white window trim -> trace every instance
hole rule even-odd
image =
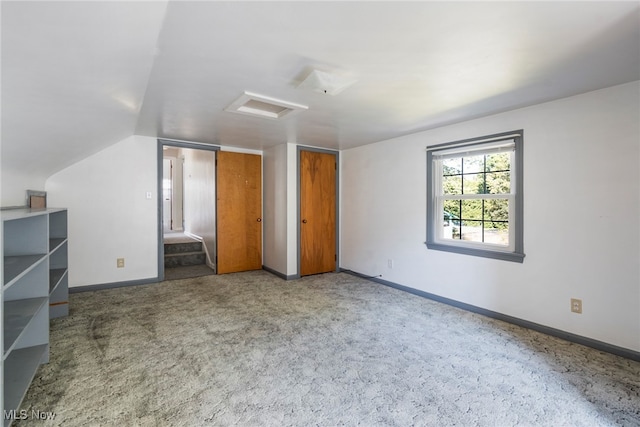
[[[523,247],[522,208],[522,147],[523,131],[521,130],[431,146],[427,147],[427,239],[426,244],[428,249],[432,249],[511,261],[522,262],[524,257]],[[462,200],[509,199],[509,241],[508,245],[448,239],[444,237],[444,219],[442,214],[445,200]],[[502,194],[443,195],[442,190],[442,160],[446,158],[461,157],[490,152],[507,151],[511,151],[510,182],[510,193]]]

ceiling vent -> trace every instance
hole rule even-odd
[[[331,95],[336,95],[348,87],[355,83],[357,79],[348,75],[340,73],[321,71],[314,68],[307,76],[297,87],[301,89],[309,89],[319,93]]]
[[[245,91],[240,97],[225,109],[225,111],[271,119],[280,119],[308,109],[308,106],[302,105],[257,94]]]

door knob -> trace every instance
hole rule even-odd
[[[304,219],[303,218],[302,223],[306,224],[308,222],[306,221],[308,220]]]
[[[261,222],[261,218],[257,218],[257,222]]]

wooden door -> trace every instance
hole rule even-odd
[[[336,271],[337,254],[336,247],[336,180],[337,158],[335,154],[309,151],[302,150],[300,154],[300,246],[300,275],[308,275]]]
[[[217,181],[217,274],[262,269],[262,239],[261,198],[262,189],[261,180],[261,156],[257,155],[219,151],[217,155],[217,165],[216,169]]]

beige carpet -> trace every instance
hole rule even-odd
[[[71,294],[71,316],[53,321],[51,335],[51,363],[40,368],[22,408],[56,412],[54,421],[21,421],[15,425],[112,426],[356,426],[640,426],[640,363],[450,307],[345,274],[325,274],[287,282],[263,271],[258,271],[75,294]]]
[[[194,265],[192,266],[185,266],[166,268],[164,270],[164,280],[175,280],[193,278],[211,275],[215,275],[215,271],[206,265]]]

